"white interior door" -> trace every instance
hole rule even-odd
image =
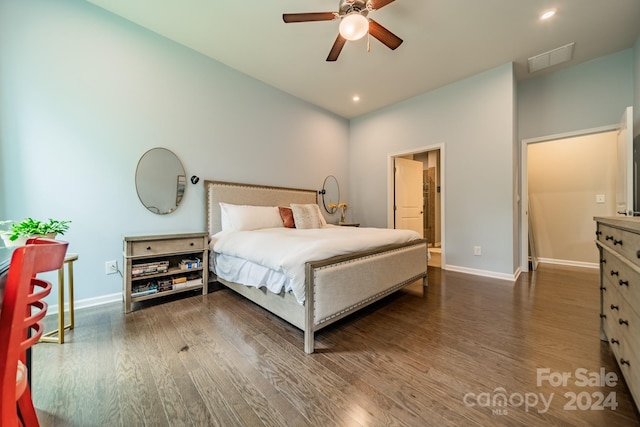
[[[633,197],[634,187],[633,183],[634,175],[633,146],[633,114],[632,107],[627,107],[621,119],[617,137],[617,153],[616,176],[616,211],[618,215],[626,215],[633,216],[634,212],[634,202]]]
[[[395,158],[395,177],[394,181],[395,193],[395,228],[400,229],[408,229],[413,230],[419,233],[421,237],[424,237],[423,206],[423,163],[418,161],[410,160],[402,158]]]

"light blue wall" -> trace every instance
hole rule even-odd
[[[634,58],[633,49],[627,49],[620,52],[598,58],[594,60],[555,72],[536,79],[520,82],[518,89],[519,139],[525,139],[546,136],[615,124],[619,122],[626,107],[633,104],[633,64]]]
[[[212,179],[304,188],[321,188],[325,175],[336,175],[348,199],[348,122],[106,12],[81,0],[0,1],[0,196],[2,217],[16,219],[28,216],[72,220],[71,229],[63,238],[71,242],[69,250],[80,254],[75,270],[76,299],[83,300],[121,292],[123,279],[118,275],[105,276],[104,261],[115,260],[122,266],[122,236],[128,234],[200,231],[205,230],[203,179]],[[187,176],[198,175],[202,179],[197,186],[189,184],[184,202],[172,215],[158,216],[147,211],[139,202],[133,182],[138,159],[147,150],[158,145],[174,151],[185,166]]]
[[[514,202],[514,135],[515,86],[512,65],[508,64],[351,121],[350,149],[351,200],[357,219],[365,225],[385,227],[387,223],[387,160],[389,155],[441,143],[445,145],[445,176],[443,188],[445,207],[445,248],[447,266],[510,275],[515,272],[514,257]],[[473,256],[473,246],[482,246],[482,256]]]

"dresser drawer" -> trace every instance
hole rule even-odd
[[[629,349],[628,342],[623,342],[621,346],[620,354],[616,356],[616,360],[625,379],[625,381],[633,396],[636,402],[640,402],[640,358],[638,354]]]
[[[624,340],[622,332],[619,325],[616,317],[610,313],[610,311],[605,309],[602,315],[606,317],[603,318],[603,327],[609,344],[617,360],[622,356],[622,348]]]
[[[634,264],[640,267],[640,234],[633,233],[622,229],[599,223],[598,228],[597,240],[607,247],[620,254]]]
[[[631,267],[630,267],[622,261],[615,255],[603,250],[602,263],[602,270],[605,286],[612,286],[618,289],[624,286],[628,281],[633,280],[636,274]]]
[[[161,239],[136,242],[131,242],[130,247],[131,253],[127,255],[136,257],[139,256],[154,255],[181,252],[195,251],[204,250],[204,239],[202,238],[195,237],[193,238]]]
[[[627,264],[605,249],[602,255],[602,261],[603,287],[606,288],[606,292],[610,293],[614,288],[620,295],[620,297],[628,303],[629,309],[634,311],[640,315],[640,274]]]
[[[635,311],[631,309],[627,302],[623,300],[619,308],[614,315],[615,320],[619,326],[619,330],[624,341],[625,346],[628,350],[636,355],[640,355],[640,318]]]

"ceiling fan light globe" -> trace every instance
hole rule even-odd
[[[347,40],[352,41],[359,40],[367,34],[369,26],[369,23],[367,18],[359,13],[351,13],[342,19],[339,26],[339,32],[341,36]]]

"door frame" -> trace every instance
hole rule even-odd
[[[620,129],[618,124],[604,126],[551,135],[521,140],[520,155],[521,162],[520,167],[520,270],[522,272],[529,272],[529,250],[528,245],[529,245],[528,204],[528,148],[529,144],[553,141],[594,134],[614,131]]]
[[[439,170],[440,192],[440,208],[441,252],[441,269],[446,270],[446,240],[445,236],[446,232],[445,219],[445,171],[445,143],[440,143],[398,152],[388,153],[387,156],[387,228],[394,228],[394,195],[395,191],[394,180],[394,159],[398,157],[438,150],[440,151],[440,166]]]

